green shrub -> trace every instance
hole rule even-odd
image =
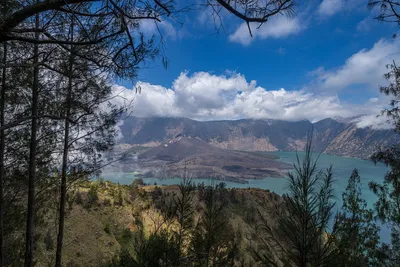
[[[54,249],[54,244],[52,236],[50,230],[48,230],[44,238],[45,247],[47,251],[50,251]]]
[[[75,203],[79,205],[82,205],[83,203],[82,195],[80,191],[77,191],[75,197]]]
[[[97,186],[93,185],[92,185],[89,190],[88,192],[87,199],[87,207],[91,207],[92,206],[97,202],[98,198],[98,190]]]
[[[123,204],[123,198],[121,186],[118,184],[118,189],[117,204],[120,206],[124,205]]]
[[[143,179],[139,178],[137,179],[136,179],[132,182],[132,186],[135,187],[142,186],[146,184],[144,182]]]
[[[111,200],[107,198],[103,200],[103,202],[104,206],[111,206]]]
[[[121,235],[122,239],[126,240],[130,240],[132,237],[132,233],[129,228],[124,228]]]
[[[106,223],[105,227],[104,228],[105,233],[110,234],[111,234],[111,231],[109,223]]]

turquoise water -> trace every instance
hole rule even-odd
[[[368,182],[373,181],[383,181],[384,175],[389,169],[382,164],[375,165],[370,161],[322,154],[319,155],[318,164],[319,168],[323,169],[328,168],[332,163],[334,172],[335,184],[335,193],[337,205],[337,208],[341,206],[341,194],[345,189],[349,178],[354,168],[358,169],[361,180],[363,197],[367,200],[368,205],[371,209],[376,199],[375,195],[368,189]],[[252,187],[266,189],[281,194],[287,192],[287,179],[283,178],[272,178],[268,177],[261,180],[251,180],[246,184],[242,184],[230,182],[225,182],[228,188],[245,188]],[[103,177],[108,180],[122,184],[130,184],[135,178],[133,174],[112,173],[114,174],[103,173]],[[181,180],[178,178],[168,179],[145,178],[144,181],[149,184],[169,185],[174,184],[179,184]],[[272,154],[279,156],[281,161],[293,164],[296,160],[296,152],[272,152]],[[384,241],[389,241],[389,230],[385,227],[383,227],[381,236]],[[196,179],[195,182],[204,182],[206,185],[211,183],[211,179]],[[305,152],[298,152],[300,159],[301,159]]]
[[[319,155],[318,164],[319,168],[323,169],[328,168],[332,163],[335,180],[335,194],[339,203],[341,199],[341,194],[345,189],[349,178],[354,168],[358,169],[361,179],[364,197],[366,198],[369,205],[373,205],[372,204],[376,198],[368,188],[368,181],[382,181],[385,174],[389,169],[382,164],[375,165],[370,161],[322,154]],[[248,180],[249,183],[245,184],[241,184],[232,182],[225,182],[227,187],[236,188],[244,188],[253,187],[271,190],[279,194],[284,194],[287,190],[287,180],[284,178],[274,178],[268,177],[261,180]],[[103,177],[108,180],[122,184],[130,184],[135,178],[134,174],[128,173],[104,173]],[[167,179],[145,178],[144,181],[149,184],[158,183],[156,184],[164,185],[179,184],[181,179],[177,178]],[[296,160],[296,152],[272,152],[270,153],[279,156],[281,161],[293,164]],[[196,179],[196,182],[203,182],[208,184],[212,181],[209,179]],[[305,152],[298,152],[300,159],[301,159]]]

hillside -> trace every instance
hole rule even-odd
[[[148,118],[128,117],[120,128],[123,135],[123,143],[133,145],[156,146],[178,135],[197,137],[203,140],[212,146],[232,150],[255,151],[290,151],[303,150],[308,133],[312,128],[314,132],[313,141],[315,151],[334,155],[361,158],[366,159],[374,152],[377,146],[385,146],[400,140],[399,136],[392,130],[378,130],[370,128],[359,128],[353,123],[346,121],[339,121],[332,119],[326,119],[313,123],[307,120],[294,122],[275,120],[255,120],[247,119],[231,121],[197,121],[184,118],[162,118],[158,117]]]
[[[71,199],[67,211],[63,257],[64,266],[106,266],[112,259],[116,258],[124,248],[134,257],[136,246],[140,245],[137,238],[143,224],[143,231],[145,239],[160,228],[173,230],[173,226],[176,222],[173,216],[168,224],[164,219],[162,210],[166,206],[160,204],[164,198],[169,199],[179,193],[178,186],[146,186],[135,184],[122,186],[108,182],[99,181],[91,183],[84,183],[74,189],[71,193]],[[268,212],[270,206],[281,201],[281,197],[272,192],[259,189],[220,189],[218,201],[223,201],[225,218],[229,218],[226,230],[237,246],[235,266],[250,266],[254,262],[249,250],[249,241],[246,237],[254,234],[255,224],[257,220],[257,209],[263,212]],[[41,230],[41,238],[37,243],[37,254],[39,258],[38,266],[50,266],[54,260],[56,236],[56,229],[51,222],[54,218],[50,215],[48,223],[49,227]],[[193,227],[197,222],[203,205],[198,188],[192,193],[194,198],[193,203],[195,209]],[[257,239],[255,237],[252,241],[254,246]],[[96,192],[96,199],[92,192]]]

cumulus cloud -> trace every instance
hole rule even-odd
[[[135,90],[126,90],[121,86],[114,86],[114,90],[118,91],[123,101],[133,101],[132,114],[138,116],[145,116],[185,117],[200,120],[237,119],[245,118],[262,119],[276,119],[294,121],[307,119],[313,122],[329,117],[351,117],[362,114],[373,115],[378,114],[382,107],[382,100],[373,98],[361,105],[353,105],[341,102],[336,95],[317,94],[301,90],[288,91],[282,88],[277,90],[269,90],[257,85],[256,81],[247,81],[243,75],[235,73],[228,73],[224,75],[217,75],[206,72],[198,72],[191,74],[187,72],[182,72],[173,83],[171,88],[140,82],[135,86],[141,88],[141,93],[137,94]],[[373,125],[372,117],[366,116],[358,122],[361,128]]]
[[[323,0],[319,6],[317,11],[319,15],[324,16],[331,16],[335,14],[341,10],[343,6],[343,0]]]
[[[263,25],[258,28],[259,24],[250,24],[251,29],[253,37],[250,36],[248,27],[246,23],[242,23],[236,30],[233,34],[229,35],[229,39],[230,41],[239,43],[246,46],[250,44],[254,40],[259,39],[276,38],[274,39],[282,38],[299,33],[304,27],[298,17],[293,18],[289,18],[282,15],[274,17]]]
[[[134,115],[147,117],[148,116],[180,116],[181,112],[176,105],[176,96],[174,91],[158,85],[154,85],[143,82],[138,82],[136,86],[141,92],[136,94],[136,90],[131,90],[122,86],[116,85],[113,87],[114,95],[119,95],[112,100],[113,104],[128,106],[128,111]]]
[[[309,73],[316,78],[317,82],[318,88],[337,91],[353,85],[367,85],[376,88],[384,82],[383,75],[387,72],[386,65],[390,63],[394,60],[400,59],[400,55],[398,53],[400,46],[400,41],[396,39],[392,41],[388,41],[383,39],[374,44],[371,49],[363,49],[356,53],[346,60],[344,65],[335,70],[326,70],[322,67],[321,67]]]

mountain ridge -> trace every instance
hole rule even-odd
[[[255,151],[294,151],[303,150],[309,133],[313,130],[313,145],[315,151],[335,155],[366,159],[379,147],[390,145],[400,140],[400,136],[392,130],[383,130],[368,128],[358,128],[354,122],[338,121],[332,118],[327,118],[313,123],[308,120],[296,121],[292,122],[288,121],[268,119],[264,120],[250,119],[207,121],[198,121],[186,118],[156,117],[128,117],[120,127],[123,138],[120,142],[131,145],[139,145],[156,146],[178,135],[197,137],[215,147],[232,150]]]

